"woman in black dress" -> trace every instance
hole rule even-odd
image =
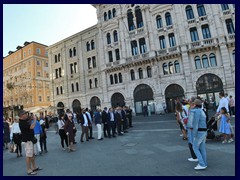
[[[73,142],[75,142],[74,139],[75,141],[76,129],[75,124],[73,120],[72,115],[73,114],[69,113],[66,115],[68,116],[68,120],[66,122],[65,127],[65,131],[68,137],[69,147],[70,151],[75,151],[75,149],[73,147]]]

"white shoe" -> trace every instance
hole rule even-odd
[[[228,143],[232,143],[234,140],[232,138],[228,140]]]
[[[202,166],[198,164],[196,167],[193,168],[196,170],[202,170],[207,168],[207,166]]]
[[[61,149],[64,151],[67,149],[63,148]]]
[[[182,135],[184,134],[180,134],[180,137],[184,136]]]
[[[188,158],[188,161],[193,162],[198,162],[198,159]]]

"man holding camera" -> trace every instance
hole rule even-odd
[[[20,110],[18,114],[19,118],[19,125],[22,135],[22,142],[24,142],[25,148],[26,158],[27,170],[27,174],[30,175],[36,175],[37,173],[37,171],[42,170],[41,168],[36,166],[35,161],[34,151],[33,144],[34,136],[34,132],[33,130],[36,124],[36,116],[33,116],[33,123],[31,123],[31,119],[29,119],[28,114],[28,112],[24,110]]]

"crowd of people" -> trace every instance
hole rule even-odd
[[[188,161],[194,162],[198,162],[197,166],[193,169],[198,170],[206,169],[207,167],[206,149],[205,144],[207,136],[208,128],[207,123],[208,125],[208,103],[200,97],[193,97],[189,100],[181,100],[183,101],[176,100],[176,119],[181,131],[181,136],[183,136],[183,140],[187,140],[189,149],[190,150],[191,158],[188,158]],[[232,116],[234,116],[235,112],[233,108],[231,109],[228,107],[236,107],[235,106],[235,102],[230,95],[231,101],[227,99],[228,95],[221,92],[219,94],[220,101],[215,115],[219,125],[218,132],[222,133],[223,139],[222,144],[231,143],[234,141],[232,137],[233,131],[230,121],[230,112],[232,111]]]

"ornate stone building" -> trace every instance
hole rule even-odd
[[[218,92],[223,91],[235,96],[235,6],[231,4],[143,4],[114,4],[110,5],[104,4],[93,4],[97,11],[98,24],[48,47],[51,73],[52,100],[55,106],[69,108],[75,111],[82,107],[106,107],[121,105],[131,106],[136,114],[141,113],[144,105],[148,105],[152,113],[160,113],[165,103],[169,111],[174,111],[174,99],[188,98],[193,95],[199,95],[211,102],[216,101],[218,104]]]

